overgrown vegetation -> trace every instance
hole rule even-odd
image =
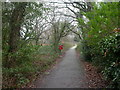
[[[11,68],[7,68],[3,67],[3,87],[11,88],[12,87],[22,87],[22,85],[24,85],[29,82],[35,77],[38,73],[43,71],[49,67],[49,64],[51,64],[55,58],[56,56],[57,55],[53,53],[55,52],[52,52],[51,46],[38,46],[32,45],[28,45],[20,49],[15,53],[11,55],[13,55],[17,58],[16,61],[17,62],[13,62],[15,66]],[[5,62],[6,63],[5,61],[4,63],[4,53],[3,56],[3,66]],[[44,51],[48,50],[47,51],[47,52]]]
[[[3,72],[3,87],[11,88],[12,87],[21,87],[31,81],[33,77],[47,69],[50,65],[54,63],[55,59],[59,56],[58,49],[58,44],[65,40],[61,40],[70,33],[70,31],[78,35],[74,40],[79,42],[78,48],[82,53],[85,58],[84,59],[91,62],[98,67],[103,74],[106,80],[110,82],[108,87],[119,88],[120,86],[120,64],[119,59],[120,59],[119,55],[120,51],[120,26],[119,28],[120,22],[120,2],[104,2],[100,3],[88,2],[63,2],[68,10],[69,10],[74,14],[67,15],[67,13],[62,13],[58,11],[59,7],[52,5],[54,4],[49,5],[45,5],[39,2],[2,2],[2,57],[3,66],[2,64]],[[72,45],[69,43],[64,43],[64,51],[68,49]],[[72,10],[71,6],[76,9],[77,10]],[[75,24],[76,20],[78,25]]]
[[[61,43],[61,38],[63,37],[63,33],[59,33],[61,32],[65,32],[63,31],[67,28],[62,25],[57,25],[57,31],[61,31],[57,33],[58,36],[51,38],[53,34],[52,30],[50,30],[52,26],[47,22],[47,18],[46,14],[50,12],[50,8],[45,7],[44,8],[42,3],[30,2],[3,2],[2,5],[2,27],[3,25],[2,32],[3,35],[2,40],[2,61],[3,81],[3,85],[2,83],[3,88],[20,88],[25,86],[26,84],[31,82],[36,76],[36,75],[40,74],[50,67],[55,61],[58,58],[59,54],[57,51],[56,53],[54,48],[56,48],[58,51],[58,45],[54,47],[54,43]],[[63,52],[69,48],[70,47],[68,43],[64,43],[64,48],[65,48]],[[51,39],[58,39],[59,36],[59,41],[57,42]],[[55,22],[52,19],[51,23]],[[46,25],[48,26],[46,31]],[[54,17],[51,18],[55,18],[55,15]],[[65,33],[66,35],[68,34],[66,33]],[[55,23],[57,22],[56,20]],[[43,14],[44,12],[44,16]]]
[[[120,11],[119,13],[120,7],[120,3],[118,2],[110,2],[106,3],[96,3],[98,4],[92,3],[93,5],[92,10],[88,12],[83,12],[83,16],[84,14],[88,20],[86,24],[84,21],[81,21],[81,17],[78,21],[81,26],[81,22],[84,26],[87,26],[83,28],[83,37],[84,37],[82,41],[81,40],[82,45],[81,43],[78,47],[82,52],[85,58],[85,60],[92,62],[95,66],[99,68],[99,69],[103,74],[106,80],[108,80],[109,84],[107,87],[114,88],[120,88],[120,66],[120,55],[119,57],[120,51],[120,27],[119,29],[120,21]]]
[[[3,67],[3,87],[6,88],[6,87],[8,88],[12,88],[25,87],[25,85],[33,81],[36,77],[38,75],[42,73],[47,69],[49,69],[51,65],[55,63],[56,59],[59,57],[59,53],[55,53],[54,49],[52,45],[43,46],[37,45],[28,45],[20,49],[19,50],[19,51],[14,54],[11,55],[13,55],[17,58],[16,63],[13,62],[15,66],[11,68],[7,68]],[[71,45],[67,43],[65,43],[64,46],[64,50],[63,52],[68,49],[68,48],[72,46]],[[5,62],[4,61],[5,54],[3,54],[3,66]]]

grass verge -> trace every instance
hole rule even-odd
[[[2,67],[3,71],[3,86],[1,87],[6,88],[22,88],[27,86],[27,85],[35,80],[35,78],[41,74],[42,74],[48,69],[52,66],[51,65],[55,64],[55,62],[59,56],[59,53],[55,53],[52,48],[52,46],[46,46],[32,45],[34,46],[30,46],[24,47],[25,48],[19,50],[15,56],[17,57],[16,66],[15,66],[11,68],[5,68],[4,66]],[[67,50],[72,46],[70,43],[64,43],[64,48],[63,53]]]

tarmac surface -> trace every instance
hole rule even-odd
[[[41,81],[40,79],[39,81],[39,78],[36,82],[36,88],[85,88],[89,87],[87,85],[85,74],[85,72],[83,68],[83,65],[80,58],[78,56],[75,50],[76,46],[75,46],[71,48],[70,48],[66,53],[64,57],[61,59],[64,59],[60,61],[58,65],[57,65],[53,68],[52,69],[49,73],[49,74],[44,76]]]

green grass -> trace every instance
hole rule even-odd
[[[51,46],[28,46],[26,49],[26,47],[22,49],[16,54],[15,55],[17,58],[17,66],[11,68],[7,68],[3,67],[3,76],[4,74],[3,81],[3,86],[4,88],[21,87],[32,81],[37,75],[43,72],[51,66],[55,61],[55,60],[58,56],[58,54],[56,53],[54,53],[53,48],[52,50]]]
[[[49,69],[51,65],[55,63],[56,59],[59,57],[59,53],[55,53],[52,47],[53,46],[47,46],[33,45],[29,45],[27,46],[22,48],[16,53],[13,55],[17,58],[16,63],[17,64],[13,67],[9,68],[5,68],[3,64],[3,88],[20,88],[25,86],[29,83],[33,81],[38,75],[44,73],[45,70]],[[72,45],[71,43],[64,43],[64,47],[63,52],[64,52],[69,49],[69,48],[73,46]],[[3,53],[3,58],[4,56],[4,51]]]

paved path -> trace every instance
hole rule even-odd
[[[83,66],[76,53],[75,48],[77,46],[75,46],[71,48],[66,52],[66,54],[63,58],[63,60],[50,71],[50,74],[45,76],[42,80],[41,82],[41,80],[37,80],[36,85],[37,88],[87,88],[86,80],[84,71]]]

